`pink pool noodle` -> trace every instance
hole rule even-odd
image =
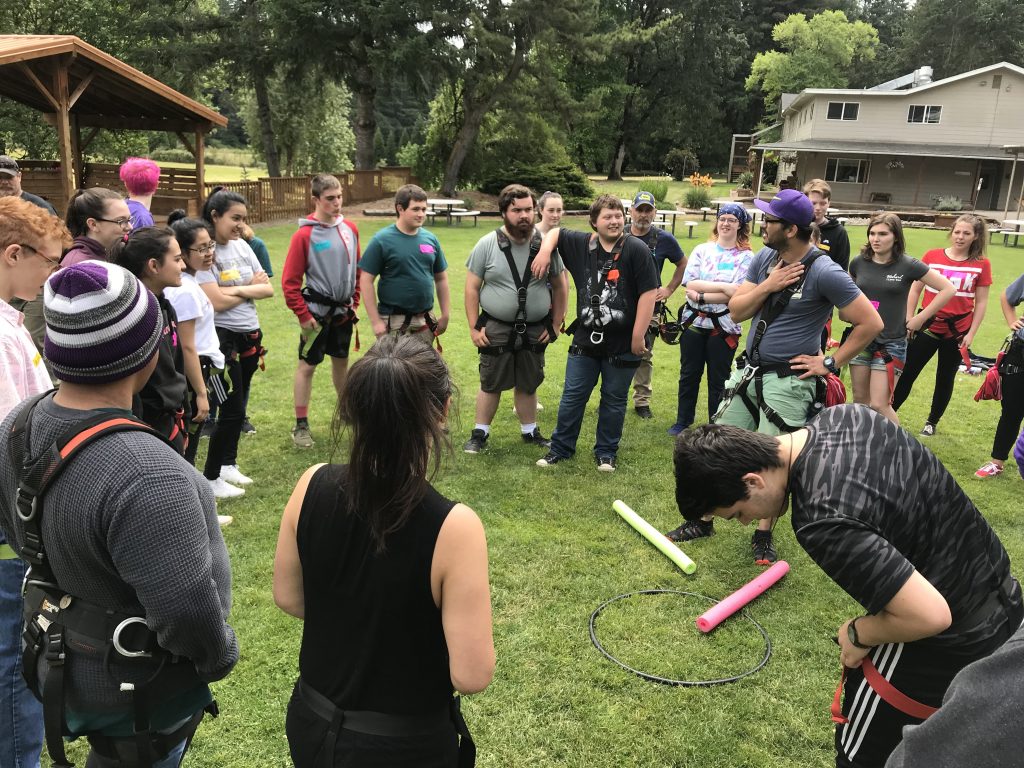
[[[701,632],[706,633],[716,628],[719,624],[766,591],[788,573],[790,566],[786,561],[779,561],[755,578],[723,600],[718,603],[696,619],[696,626]]]

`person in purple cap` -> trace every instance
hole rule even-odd
[[[226,621],[231,605],[231,572],[210,486],[181,455],[151,430],[130,429],[105,433],[76,451],[32,505],[41,517],[36,527],[19,509],[19,495],[37,483],[25,483],[27,467],[37,474],[40,457],[51,456],[58,437],[77,434],[97,417],[132,419],[131,404],[154,370],[164,325],[157,300],[136,277],[113,263],[90,260],[57,271],[45,284],[46,355],[62,384],[59,390],[23,402],[4,419],[0,440],[0,526],[12,549],[22,558],[33,557],[25,599],[26,635],[61,653],[26,647],[31,679],[42,681],[48,753],[57,765],[68,765],[62,740],[86,736],[91,748],[86,765],[98,768],[140,766],[175,768],[205,711],[213,709],[209,683],[225,677],[239,660],[236,635]],[[14,421],[30,406],[24,429],[12,440]],[[59,593],[59,612],[46,597]],[[51,631],[62,626],[63,641]]]
[[[712,421],[774,436],[800,429],[820,408],[824,399],[817,394],[821,378],[845,365],[883,330],[883,322],[875,309],[842,268],[810,243],[814,212],[810,200],[798,190],[782,190],[767,203],[756,199],[755,204],[764,214],[763,240],[766,245],[753,258],[745,279],[728,302],[729,314],[737,324],[752,318],[743,367],[739,366],[727,382],[723,402]],[[854,327],[847,340],[828,357],[821,351],[821,331],[836,306],[842,319]],[[772,538],[773,517],[760,520],[752,538],[753,557],[757,565],[768,565],[779,559]],[[676,535],[681,542],[714,534],[711,516],[701,520],[688,521]],[[767,326],[761,324],[762,314],[768,314]]]

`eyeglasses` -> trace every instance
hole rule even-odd
[[[201,254],[209,253],[215,251],[216,244],[213,240],[204,245],[188,249],[190,253]]]
[[[131,218],[126,218],[110,219],[99,217],[94,217],[97,221],[101,221],[115,224],[123,230],[132,228],[132,222]]]
[[[48,257],[36,248],[28,244],[20,243],[18,245],[22,248],[28,249],[45,261],[49,267],[51,274],[61,268],[60,260],[61,261],[60,257],[53,259]]]
[[[738,225],[739,221],[737,218],[729,216],[725,216],[718,218],[718,224]]]

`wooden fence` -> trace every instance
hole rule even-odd
[[[311,176],[279,177],[230,182],[206,181],[201,196],[196,169],[167,167],[161,169],[159,187],[153,200],[152,211],[158,218],[177,208],[185,209],[191,217],[199,215],[202,202],[217,185],[241,193],[248,201],[248,220],[254,223],[301,217],[311,212]],[[365,171],[354,171],[335,173],[342,183],[345,205],[351,205],[390,197],[402,185],[416,182],[410,167],[388,167]],[[22,184],[24,189],[49,201],[62,216],[66,207],[61,186],[58,161],[23,160],[18,162],[23,174]],[[118,164],[86,163],[82,187],[106,187],[124,194],[125,190],[118,176]]]

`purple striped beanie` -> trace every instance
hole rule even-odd
[[[46,329],[44,352],[57,378],[68,383],[101,384],[123,379],[143,368],[154,355],[163,332],[162,316],[156,298],[136,277],[121,267],[110,263],[89,260],[59,270],[48,279],[44,292],[44,314]]]

